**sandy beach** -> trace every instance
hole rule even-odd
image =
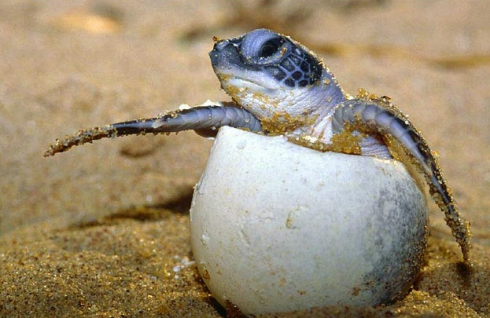
[[[208,56],[214,37],[231,38],[263,26],[293,37],[320,55],[346,91],[355,95],[360,87],[380,96],[386,95],[406,113],[440,156],[440,163],[464,217],[472,223],[472,271],[462,271],[460,250],[435,203],[430,201],[430,233],[426,261],[410,295],[395,304],[373,308],[323,308],[278,315],[282,317],[490,317],[490,128],[490,7],[486,0],[437,0],[428,2],[395,0],[291,1],[162,1],[123,1],[109,0],[61,1],[16,0],[0,2],[0,150],[0,317],[92,316],[101,317],[225,317],[225,310],[215,302],[199,276],[190,248],[189,211],[193,188],[203,171],[212,142],[190,131],[168,136],[138,136],[98,141],[46,159],[43,154],[51,142],[77,130],[142,117],[154,117],[181,104],[199,105],[207,99],[229,101],[214,74]],[[227,317],[238,316],[238,311],[230,310]]]

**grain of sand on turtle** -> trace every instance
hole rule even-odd
[[[43,150],[51,140],[82,128],[127,119],[153,115],[182,103],[197,104],[206,99],[225,100],[209,64],[207,53],[211,46],[211,35],[226,37],[247,32],[250,27],[219,28],[219,22],[233,10],[219,2],[203,5],[188,1],[168,1],[164,8],[152,2],[140,4],[112,1],[81,3],[22,1],[0,3],[0,37],[5,45],[0,47],[0,103],[2,111],[0,142],[1,147],[0,254],[0,316],[22,315],[57,316],[81,315],[118,316],[124,315],[221,316],[199,276],[190,252],[188,206],[192,189],[204,167],[211,142],[189,133],[169,136],[124,138],[85,146],[49,160],[42,158]],[[304,25],[309,30],[298,40],[344,44],[363,43],[379,48],[390,46],[416,48],[407,56],[396,50],[378,50],[379,57],[363,45],[339,46],[341,54],[323,56],[346,90],[354,94],[359,85],[377,93],[390,95],[419,127],[440,154],[442,166],[466,217],[472,221],[474,237],[472,273],[465,273],[456,265],[461,255],[436,206],[431,204],[431,230],[426,263],[413,291],[401,302],[381,308],[326,308],[290,314],[293,318],[308,314],[340,316],[365,314],[375,316],[489,316],[490,270],[488,202],[490,142],[486,120],[490,115],[484,101],[490,98],[486,82],[490,68],[483,63],[471,68],[447,69],[430,64],[441,57],[462,56],[471,62],[471,57],[488,51],[490,19],[477,18],[490,13],[485,1],[461,2],[433,2],[424,7],[414,2],[392,1],[383,6],[363,6],[349,12],[339,8],[319,7]],[[178,40],[186,29],[217,25],[210,35],[189,42]],[[88,22],[101,16],[112,18],[94,25]]]

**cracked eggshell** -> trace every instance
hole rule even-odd
[[[195,189],[191,210],[191,230],[192,248],[200,274],[214,297],[224,306],[236,305],[244,314],[258,314],[284,312],[326,305],[367,306],[391,302],[404,297],[408,292],[420,268],[426,245],[428,211],[425,197],[403,165],[399,161],[332,153],[323,153],[293,144],[280,137],[268,137],[225,127],[220,129],[205,170]]]

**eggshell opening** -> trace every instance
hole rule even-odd
[[[214,297],[225,307],[235,305],[245,314],[276,313],[329,305],[366,306],[392,302],[402,298],[407,294],[420,268],[426,245],[428,211],[425,197],[403,165],[397,161],[327,152],[323,153],[290,143],[283,136],[269,137],[226,127],[220,129],[204,172],[195,189],[191,210],[191,232],[192,248],[201,276]]]

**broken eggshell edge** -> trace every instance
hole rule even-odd
[[[224,307],[235,305],[244,314],[277,313],[330,305],[355,306],[369,306],[396,301],[408,293],[419,271],[426,247],[428,214],[426,198],[402,163],[396,161],[328,152],[324,153],[293,144],[281,136],[269,137],[223,126],[218,134],[203,174],[195,189],[190,213],[192,250],[201,276],[212,294]]]

